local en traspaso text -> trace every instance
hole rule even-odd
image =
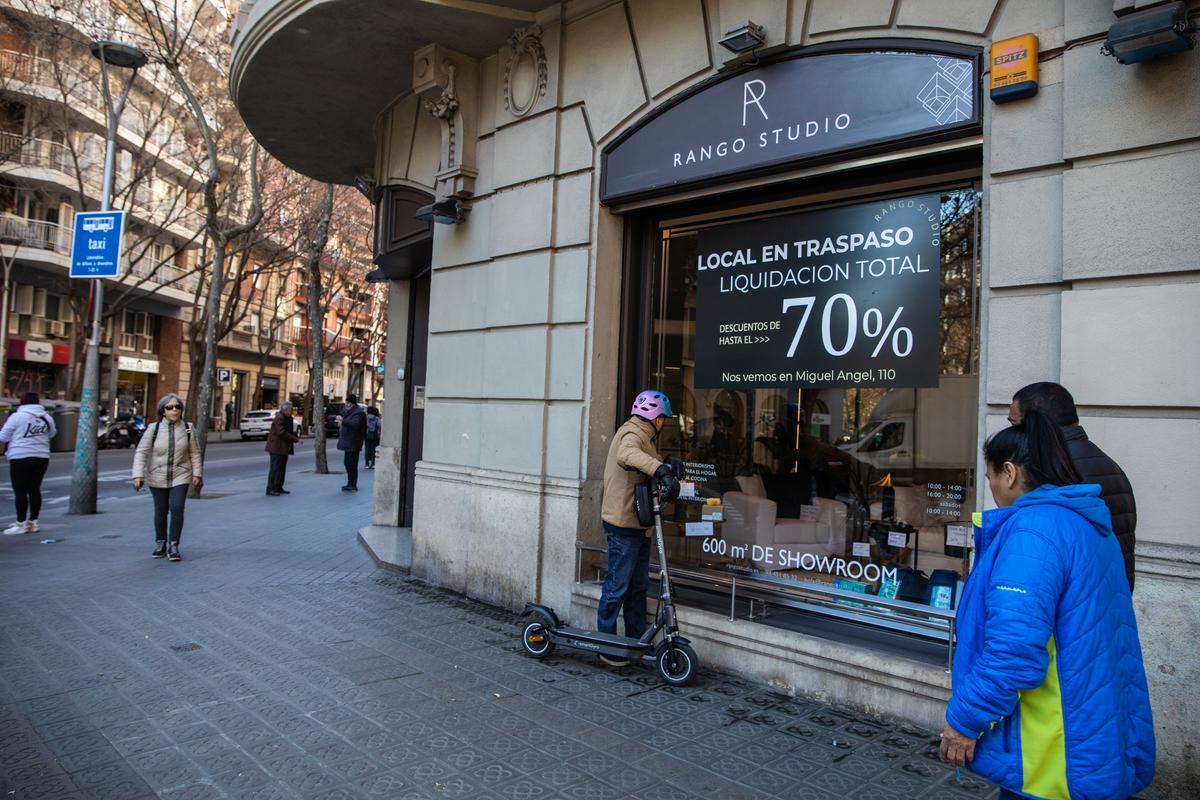
[[[909,226],[877,232],[845,234],[839,236],[762,245],[757,254],[753,247],[697,255],[697,270],[733,269],[785,261],[793,258],[807,258],[872,249],[879,249],[909,245],[913,240],[913,231]],[[758,289],[849,280],[853,275],[861,279],[924,273],[931,271],[918,255],[890,256],[720,276],[720,292],[746,292]]]

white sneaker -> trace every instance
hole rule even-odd
[[[39,525],[37,519],[31,519],[26,522],[26,532],[30,533],[34,533],[39,532]]]
[[[23,522],[14,522],[3,530],[3,535],[14,535],[27,533],[29,530],[27,523]]]

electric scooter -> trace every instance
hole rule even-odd
[[[654,663],[660,677],[672,686],[684,686],[691,682],[699,666],[698,658],[688,639],[679,635],[675,609],[673,602],[661,521],[661,507],[664,500],[661,484],[655,479],[651,495],[657,550],[661,567],[660,580],[661,593],[658,608],[653,625],[638,639],[569,626],[558,618],[553,609],[545,605],[532,603],[526,605],[522,616],[529,618],[522,631],[522,645],[528,655],[540,659],[550,656],[557,646],[586,652]],[[683,464],[676,459],[669,459],[669,463],[678,479],[684,477]],[[654,642],[660,632],[664,634],[662,641]]]

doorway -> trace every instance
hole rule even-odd
[[[403,462],[400,521],[401,527],[411,527],[413,523],[413,512],[416,464],[421,460],[423,448],[423,422],[425,403],[425,389],[429,325],[430,271],[412,280],[410,299],[410,328],[408,338],[410,344],[406,369],[405,419],[402,444]]]

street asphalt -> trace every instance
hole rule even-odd
[[[103,494],[100,515],[68,517],[64,503],[46,507],[40,534],[0,537],[0,798],[317,800],[339,798],[464,798],[526,800],[825,798],[955,800],[993,797],[994,788],[937,762],[935,733],[772,691],[766,686],[705,670],[688,689],[665,688],[647,668],[604,669],[591,658],[562,654],[540,663],[521,654],[517,616],[377,568],[356,542],[355,531],[369,522],[373,472],[362,471],[357,495],[339,492],[344,475],[315,475],[302,456],[290,465],[286,497],[264,497],[266,460],[257,443],[214,446],[205,499],[188,501],[180,564],[152,559],[151,499],[144,493]],[[116,456],[103,456],[101,473],[128,467]],[[340,468],[339,454],[330,447],[331,467]]]

